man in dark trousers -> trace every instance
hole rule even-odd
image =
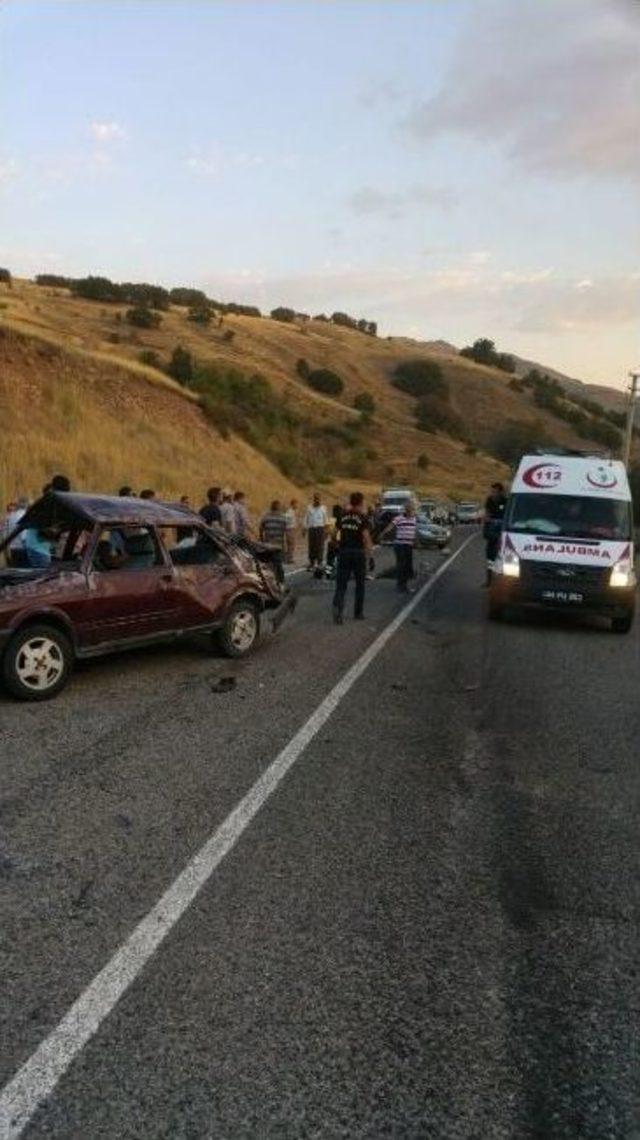
[[[483,534],[486,544],[487,571],[486,584],[490,584],[494,560],[497,556],[507,500],[503,484],[500,482],[496,482],[491,485],[491,491],[485,502],[485,508]]]
[[[361,621],[364,616],[363,612],[367,559],[371,553],[372,545],[369,523],[364,508],[364,498],[361,492],[355,492],[350,495],[349,505],[338,522],[337,531],[337,558],[336,589],[333,604],[334,621],[338,624],[342,624],[345,598],[348,583],[352,573],[355,580],[355,595],[354,618]]]

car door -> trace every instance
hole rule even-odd
[[[102,531],[98,539],[87,572],[87,600],[79,633],[81,642],[85,647],[150,638],[180,629],[179,602],[174,573],[164,554],[152,527]],[[107,543],[114,551],[121,544],[123,560],[119,565],[108,566],[99,556],[101,543]]]
[[[237,587],[239,576],[238,570],[223,544],[217,542],[204,528],[194,527],[192,538],[183,543],[171,546],[165,531],[163,536],[175,577],[175,588],[177,592],[181,623],[184,629],[213,625],[220,619]]]

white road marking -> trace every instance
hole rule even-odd
[[[149,961],[158,948],[289,771],[353,686],[447,569],[475,537],[474,532],[415,594],[334,687],[200,850],[71,1007],[64,1017],[5,1087],[0,1096],[0,1140],[17,1140],[41,1103],[49,1097],[69,1067]]]

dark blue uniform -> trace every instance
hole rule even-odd
[[[341,623],[348,583],[352,574],[355,580],[355,595],[354,618],[362,619],[365,592],[366,558],[365,536],[370,533],[368,518],[359,512],[349,509],[343,514],[339,524],[336,582],[336,589],[333,603],[335,620]]]

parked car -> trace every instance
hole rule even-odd
[[[444,549],[449,543],[451,539],[451,530],[449,527],[440,525],[431,520],[426,514],[422,513],[417,516],[416,537],[417,545],[424,548],[433,548]]]
[[[12,694],[27,701],[54,697],[67,683],[75,660],[159,642],[169,642],[195,631],[213,636],[226,654],[237,658],[249,652],[259,635],[261,616],[268,612],[276,628],[295,604],[295,598],[277,580],[272,547],[233,539],[217,528],[208,528],[200,517],[185,507],[145,500],[51,492],[36,502],[21,520],[18,530],[37,536],[39,549],[48,551],[48,564],[0,569],[0,662],[3,681]],[[1,555],[11,535],[0,546]]]
[[[480,524],[483,520],[483,511],[481,505],[476,502],[462,502],[457,505],[456,510],[456,520],[458,524]]]

